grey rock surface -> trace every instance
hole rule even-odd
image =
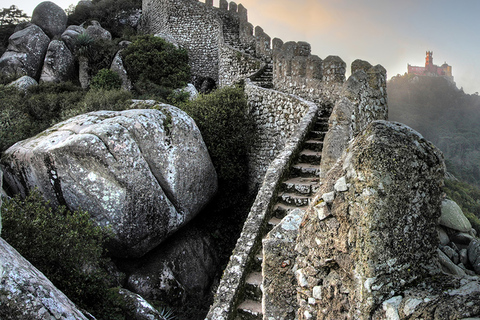
[[[307,319],[306,313],[321,319],[368,319],[385,300],[398,295],[417,279],[440,273],[437,250],[438,238],[436,227],[439,215],[445,166],[441,152],[419,134],[405,125],[383,121],[374,121],[348,145],[342,157],[327,174],[317,195],[302,222],[297,240],[297,288],[299,309],[297,315],[300,320]],[[325,203],[322,196],[331,192],[342,178],[348,190],[335,193],[335,198],[331,204]],[[318,298],[313,297],[314,288]],[[316,211],[323,211],[322,216]]]
[[[135,320],[166,320],[150,303],[148,303],[145,299],[139,295],[129,291],[125,289],[120,289],[119,293],[122,297],[127,305],[131,306],[133,310],[133,314],[129,314],[130,319]]]
[[[480,275],[480,240],[476,239],[471,242],[470,243],[467,250],[468,256],[468,258],[476,273]]]
[[[93,38],[99,40],[112,40],[112,36],[110,32],[103,28],[99,22],[94,20],[90,22],[90,24],[86,29],[86,33],[92,37]]]
[[[83,27],[74,25],[70,25],[62,34],[61,37],[62,41],[64,41],[67,46],[72,53],[72,55],[75,51],[76,38],[81,34],[86,32],[86,31]]]
[[[87,211],[99,225],[111,227],[116,237],[111,244],[110,251],[113,255],[125,257],[139,257],[155,247],[199,213],[215,193],[217,188],[217,176],[199,130],[193,120],[184,112],[173,106],[159,104],[156,110],[133,109],[121,112],[109,111],[99,111],[78,116],[56,125],[35,137],[17,143],[6,151],[4,159],[6,182],[13,192],[25,194],[29,190],[36,187],[53,206],[65,205],[72,210],[81,208]]]
[[[442,201],[440,221],[440,225],[462,232],[469,232],[472,228],[471,224],[468,220],[463,213],[461,209],[454,201],[447,199]]]
[[[67,26],[67,16],[64,10],[60,7],[54,3],[50,1],[43,1],[35,7],[33,12],[31,22],[36,25],[37,25],[51,38],[62,34],[65,30]]]
[[[214,277],[217,260],[214,243],[206,234],[194,228],[180,231],[140,260],[133,261],[125,268],[133,271],[128,275],[127,288],[147,299],[159,300],[171,305],[180,306],[190,301],[202,301],[207,296]]]
[[[118,74],[122,82],[122,89],[130,91],[133,87],[132,83],[128,76],[126,69],[125,69],[121,55],[121,50],[119,50],[115,56],[112,62],[110,69],[111,70]]]
[[[39,79],[41,69],[44,59],[50,40],[48,36],[43,32],[41,28],[35,25],[30,25],[30,26],[12,34],[9,39],[9,44],[5,52],[0,59],[0,72],[7,75],[14,75],[19,77],[25,75],[27,75],[35,79]]]
[[[13,86],[19,89],[19,90],[26,91],[29,87],[33,86],[38,85],[38,82],[34,79],[31,77],[27,76],[23,76],[18,79],[10,83],[9,86]]]
[[[0,319],[5,320],[30,319],[43,319],[47,320],[56,319],[68,320],[87,319],[67,297],[60,291],[37,269],[32,265],[4,240],[0,238]]]
[[[73,55],[64,42],[59,40],[53,40],[49,44],[44,61],[43,67],[40,79],[41,82],[52,82],[57,83],[69,81],[74,79],[75,75],[75,59]]]

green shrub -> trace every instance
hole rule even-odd
[[[194,119],[201,132],[214,165],[218,174],[220,184],[236,188],[245,183],[248,176],[247,153],[253,138],[255,123],[253,119],[248,113],[247,101],[242,88],[238,87],[228,87],[214,91],[207,95],[201,95],[196,99],[179,106]]]
[[[108,69],[101,69],[92,79],[90,83],[90,87],[94,89],[112,90],[121,88],[122,82],[120,76],[115,72]]]
[[[123,61],[128,74],[132,82],[151,82],[156,85],[172,89],[184,87],[190,79],[190,68],[188,62],[188,55],[185,49],[178,49],[173,45],[158,37],[151,35],[147,35],[139,37],[122,52]]]
[[[109,261],[104,255],[103,244],[109,239],[109,232],[94,224],[88,213],[81,211],[70,212],[63,207],[53,210],[43,199],[37,191],[34,191],[23,200],[18,196],[5,201],[2,206],[2,237],[28,260],[47,276],[53,283],[57,287],[79,306],[89,311],[99,319],[124,319],[119,316],[122,304],[118,296],[109,288],[115,280],[105,271]]]

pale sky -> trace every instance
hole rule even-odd
[[[338,55],[349,65],[355,59],[367,60],[372,64],[382,64],[387,70],[389,77],[407,72],[407,63],[424,66],[426,51],[433,51],[434,64],[440,65],[446,62],[453,67],[453,74],[458,87],[463,87],[466,93],[480,92],[480,61],[477,57],[480,50],[480,0],[304,0],[241,0],[236,3],[241,3],[248,9],[249,20],[254,26],[259,25],[273,38],[277,37],[285,41],[308,41],[312,46],[312,53],[323,59],[330,55]],[[40,1],[30,0],[0,0],[0,9],[14,4],[29,15]],[[66,9],[70,4],[79,2],[70,0],[54,0],[56,4]],[[218,0],[213,2],[218,7]]]

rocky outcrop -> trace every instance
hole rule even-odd
[[[20,90],[25,91],[27,91],[29,87],[33,86],[38,85],[38,82],[34,79],[31,77],[27,76],[23,76],[18,79],[10,83],[9,86],[13,86]]]
[[[74,25],[71,25],[62,33],[61,38],[64,43],[65,41],[65,43],[71,52],[74,53],[75,51],[76,40],[79,35],[86,32],[86,31],[83,27]]]
[[[35,25],[30,25],[30,26],[14,33],[9,39],[9,44],[6,51],[0,59],[0,73],[7,75],[11,75],[18,76],[27,75],[35,79],[39,79],[41,67],[50,41],[49,37],[43,32],[41,28]]]
[[[115,56],[112,62],[110,69],[111,70],[117,74],[118,74],[122,82],[122,89],[130,91],[133,87],[132,83],[128,76],[126,69],[125,69],[121,55],[122,50],[119,50]]]
[[[440,225],[462,232],[469,232],[472,230],[472,226],[468,219],[466,218],[461,209],[455,202],[451,200],[445,199],[442,203],[440,220],[439,221]]]
[[[139,257],[155,247],[196,215],[217,191],[217,177],[201,135],[193,120],[185,113],[177,108],[167,105],[156,105],[159,110],[149,109],[137,109],[120,112],[102,111],[81,115],[58,124],[33,138],[17,143],[6,151],[4,158],[6,183],[11,187],[12,192],[24,194],[35,186],[53,206],[65,205],[72,210],[82,209],[88,211],[96,222],[103,226],[110,226],[116,236],[109,249],[113,255],[125,257]]]
[[[112,40],[112,37],[110,32],[103,28],[99,22],[94,20],[90,22],[90,24],[86,29],[86,33],[94,39],[99,40]]]
[[[120,289],[119,292],[120,295],[123,299],[126,305],[130,307],[131,311],[127,315],[129,319],[136,320],[166,320],[159,311],[158,311],[140,295],[133,293],[125,289]]]
[[[50,1],[44,1],[37,5],[34,10],[32,14],[32,18],[31,22],[35,24],[41,28],[50,38],[60,35],[64,32],[67,26],[67,16],[64,10],[60,7],[54,3]]]
[[[0,304],[0,317],[2,320],[31,319],[61,319],[70,320],[87,319],[65,295],[60,291],[37,269],[32,265],[4,240],[0,238]]]
[[[124,267],[128,273],[127,288],[147,299],[158,300],[177,307],[183,306],[190,301],[203,301],[209,292],[215,273],[215,267],[218,262],[214,245],[209,237],[195,228],[188,228],[177,233],[164,243],[141,259],[128,263]]]
[[[40,79],[40,81],[47,82],[53,82],[57,83],[66,81],[73,80],[75,76],[75,60],[73,55],[64,42],[58,40],[54,40],[50,42],[47,50]]]
[[[318,194],[301,225],[296,248],[298,252],[296,273],[298,286],[299,319],[368,319],[387,300],[400,294],[414,283],[441,273],[437,252],[438,240],[436,226],[440,212],[443,179],[445,168],[441,152],[411,129],[401,124],[382,121],[375,121],[349,145],[346,152],[328,173]]]

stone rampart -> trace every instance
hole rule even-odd
[[[230,84],[241,75],[236,75],[230,80],[225,82],[223,78],[219,80],[219,74],[224,75],[219,69],[225,52],[224,46],[230,46],[241,54],[245,53],[268,62],[271,58],[270,38],[259,26],[255,30],[255,36],[253,25],[248,22],[247,10],[243,5],[221,0],[218,8],[213,6],[213,0],[208,0],[204,3],[197,0],[144,0],[142,5],[143,17],[143,31],[152,34],[160,34],[164,37],[174,39],[177,44],[188,51],[193,76],[212,79],[221,86]]]
[[[346,64],[342,59],[336,56],[330,56],[323,60],[317,56],[311,54],[311,47],[309,43],[305,42],[284,42],[277,38],[273,40],[273,81],[275,89],[302,97],[303,98],[317,103],[320,101],[324,104],[329,103],[333,105],[338,98],[345,79]]]
[[[249,160],[250,174],[250,185],[260,185],[269,165],[272,161],[285,147],[286,142],[295,135],[298,125],[309,112],[312,107],[312,103],[301,99],[297,97],[274,90],[262,88],[253,84],[247,79],[245,85],[245,92],[247,96],[251,115],[252,113],[257,125],[257,130],[250,154]]]
[[[273,161],[270,162],[261,186],[245,223],[240,237],[237,243],[220,283],[216,293],[214,302],[207,315],[206,319],[211,320],[221,320],[234,319],[235,314],[238,301],[241,295],[241,286],[252,265],[255,253],[261,244],[261,235],[266,227],[271,215],[273,206],[276,201],[278,191],[282,180],[295,157],[300,150],[303,141],[310,130],[312,125],[316,119],[319,108],[316,104],[310,102],[299,100],[300,103],[305,104],[308,108],[298,124],[298,128],[294,131],[286,142],[282,151],[277,155],[272,157]],[[255,92],[254,85],[247,82],[246,87],[250,87],[250,92]]]
[[[261,68],[264,63],[259,59],[225,44],[226,45],[221,46],[219,53],[219,69],[220,73],[218,83],[219,87],[229,86],[240,82],[256,73]]]

